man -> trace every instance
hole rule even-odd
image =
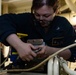
[[[59,3],[58,5],[58,2],[60,1],[56,0],[33,0],[32,4],[31,13],[15,14],[6,14],[1,16],[0,19],[0,42],[4,43],[3,44],[12,46],[18,53],[20,58],[24,61],[30,61],[34,59],[36,57],[41,58],[45,58],[61,49],[62,48],[71,44],[74,43],[75,39],[75,32],[72,26],[65,18],[57,16],[56,15]],[[74,55],[75,51],[76,53],[76,48],[74,47],[69,49],[68,49],[58,54],[59,56],[64,58],[66,60],[73,60],[75,58]],[[34,40],[35,39],[40,39],[40,40],[42,39],[45,44],[46,45],[39,45],[35,46],[32,44],[26,41],[30,40]],[[19,33],[26,34],[27,36],[20,39],[17,35],[17,33]],[[33,52],[38,49],[41,48],[41,50],[40,51],[36,53],[37,52]]]

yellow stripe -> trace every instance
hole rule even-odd
[[[12,52],[12,54],[17,55],[19,53],[15,52]]]
[[[19,38],[26,37],[28,36],[28,34],[18,33],[17,34]]]

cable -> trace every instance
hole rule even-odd
[[[21,72],[30,71],[34,70],[38,68],[45,63],[50,59],[58,54],[63,51],[69,48],[76,46],[76,43],[72,44],[61,49],[48,57],[40,63],[37,65],[31,68],[25,69],[15,69],[5,70],[1,70],[0,73],[3,72],[1,73],[5,72],[3,73],[8,72],[14,72],[12,71],[17,72],[17,71]]]

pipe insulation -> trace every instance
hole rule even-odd
[[[72,11],[76,12],[76,5],[72,2],[75,2],[75,0],[74,1],[72,0],[65,0],[65,1],[68,6]]]
[[[1,14],[2,9],[1,11],[2,6],[2,2],[1,4],[2,0],[0,0],[0,16]]]

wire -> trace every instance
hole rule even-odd
[[[52,58],[61,52],[69,48],[76,46],[76,43],[72,44],[61,49],[48,57],[40,63],[37,65],[33,67],[26,69],[15,69],[5,70],[1,70],[0,73],[3,72],[1,73],[10,72],[14,72],[12,71],[17,72],[17,71],[21,72],[30,71],[34,70],[38,68],[45,63],[50,59]]]

